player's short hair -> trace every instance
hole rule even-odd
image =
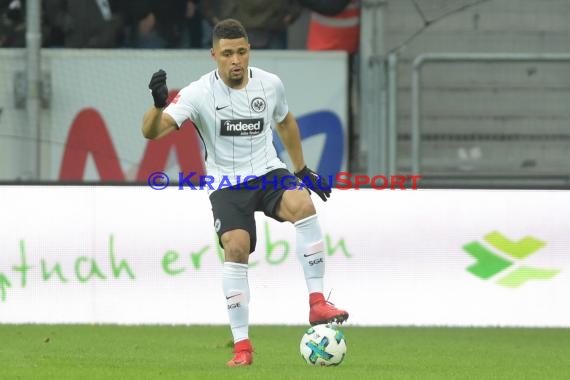
[[[247,32],[241,23],[237,20],[229,18],[221,21],[216,24],[213,30],[212,37],[214,42],[215,42],[221,39],[233,39],[244,38],[248,40]]]

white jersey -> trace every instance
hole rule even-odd
[[[287,167],[277,155],[273,142],[272,128],[275,122],[282,122],[288,113],[288,107],[282,82],[276,75],[251,66],[248,70],[249,80],[246,87],[238,90],[230,88],[225,84],[216,70],[204,75],[181,90],[164,111],[172,117],[179,127],[188,119],[194,123],[205,147],[205,159],[207,175],[214,178],[213,188],[218,190],[220,183],[235,185],[244,181],[247,176],[260,176],[274,169]]]

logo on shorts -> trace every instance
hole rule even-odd
[[[214,225],[216,233],[217,232],[219,232],[221,227],[221,223],[220,219],[216,219]]]
[[[266,107],[266,104],[265,100],[259,97],[255,97],[251,102],[251,109],[256,112],[260,113],[264,111]]]
[[[243,119],[239,120],[221,120],[221,124],[220,133],[223,136],[248,136],[259,135],[263,131],[264,121],[263,119]]]

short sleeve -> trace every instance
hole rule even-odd
[[[196,85],[192,83],[181,90],[164,110],[164,112],[171,116],[175,121],[179,127],[187,120],[194,121],[198,119],[199,94],[199,90]]]
[[[280,78],[276,76],[275,85],[275,92],[276,96],[275,103],[276,104],[273,116],[273,118],[277,123],[281,123],[287,115],[289,111],[288,103],[286,98],[284,86]]]

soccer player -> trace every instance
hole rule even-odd
[[[324,257],[323,236],[309,192],[295,176],[301,179],[325,202],[330,195],[330,188],[325,180],[306,166],[302,151],[299,129],[295,118],[289,111],[283,85],[279,77],[263,70],[249,66],[250,47],[245,29],[235,19],[225,19],[214,26],[211,55],[218,67],[182,89],[167,107],[166,74],[162,69],[153,74],[149,86],[155,103],[144,115],[142,131],[147,139],[158,139],[177,129],[188,119],[195,124],[205,148],[205,161],[207,174],[215,179],[210,194],[215,228],[224,251],[223,286],[234,343],[234,357],[226,364],[231,367],[250,365],[253,361],[253,349],[248,335],[249,303],[248,260],[256,245],[255,211],[262,211],[268,216],[281,222],[286,221],[293,223],[296,230],[296,254],[303,268],[309,295],[309,321],[312,325],[331,322],[343,323],[348,317],[348,312],[336,308],[323,297]],[[290,156],[296,172],[294,177],[278,157],[272,141],[272,128],[276,128],[282,142]],[[283,179],[290,178],[300,186],[282,186]],[[231,181],[231,187],[218,188],[224,179]]]

